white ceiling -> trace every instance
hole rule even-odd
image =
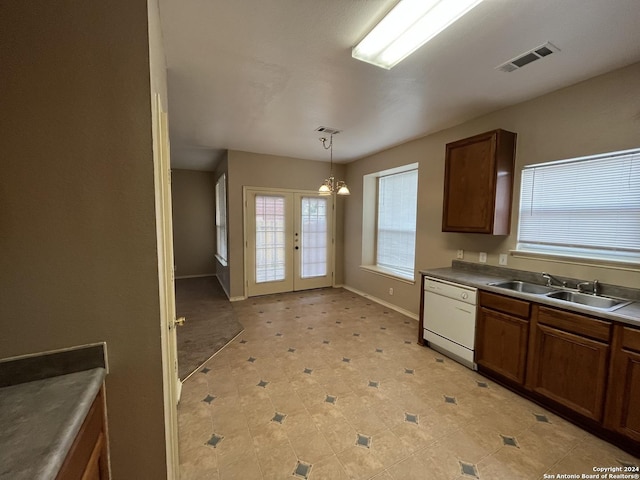
[[[347,162],[470,119],[635,62],[640,61],[640,2],[636,0],[485,0],[455,24],[389,71],[352,59],[351,49],[397,1],[389,0],[159,0],[168,71],[169,118],[173,168],[211,170],[223,150],[230,149],[316,160],[329,160],[314,131],[320,125],[343,130],[334,140],[334,161]],[[550,40],[561,51],[511,73],[498,72],[494,67]]]

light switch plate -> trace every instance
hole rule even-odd
[[[486,263],[487,259],[487,253],[485,252],[480,252],[479,255],[479,262],[482,263]]]
[[[460,249],[457,250],[456,258],[459,259],[463,259],[464,257],[464,250]]]
[[[508,255],[503,253],[499,255],[499,264],[502,265],[507,265],[507,263]]]

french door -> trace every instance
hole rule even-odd
[[[245,272],[247,296],[263,295],[331,286],[333,281],[333,196],[321,196],[314,192],[299,192],[245,188],[245,195]]]

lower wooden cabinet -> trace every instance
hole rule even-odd
[[[551,409],[638,456],[640,452],[640,328],[608,321],[480,290],[478,296],[475,348],[475,361],[480,372]]]
[[[640,442],[640,330],[620,325],[616,325],[614,333],[612,364],[610,371],[610,379],[605,426],[610,429],[636,442]]]
[[[500,375],[501,379],[522,385],[525,380],[527,352],[529,331],[529,319],[531,306],[529,302],[480,290],[478,298],[475,347],[475,361],[481,372]]]
[[[55,480],[106,480],[110,479],[106,435],[106,424],[104,412],[104,397],[102,389],[96,397],[57,476]]]
[[[608,374],[610,323],[585,316],[540,306],[534,306],[532,318],[526,387],[534,392],[547,398],[581,415],[597,422],[603,421],[604,405]]]

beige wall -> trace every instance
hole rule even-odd
[[[148,24],[146,0],[106,2],[4,2],[0,19],[0,62],[3,71],[0,92],[0,156],[2,179],[0,186],[0,316],[4,319],[0,343],[0,356],[6,357],[102,341],[107,341],[110,371],[106,381],[113,478],[166,478],[158,277],[155,225]],[[162,84],[161,73],[155,72],[154,84]]]
[[[210,172],[185,170],[172,170],[173,229],[175,274],[177,278],[188,276],[215,274],[216,233],[215,220],[215,185],[214,174]]]
[[[415,313],[419,310],[419,281],[411,285],[365,271],[360,268],[362,241],[362,175],[419,161],[419,191],[416,248],[416,269],[450,266],[457,249],[465,249],[465,260],[477,261],[479,251],[488,252],[488,264],[498,265],[498,255],[515,248],[517,235],[520,175],[523,165],[598,153],[640,147],[640,63],[482,117],[420,139],[406,143],[347,165],[347,178],[352,194],[345,206],[345,284],[390,302]],[[518,133],[511,235],[495,237],[476,234],[442,233],[441,229],[445,143],[497,128],[501,128]],[[509,256],[509,267],[523,270],[540,271],[590,280],[596,278],[605,283],[632,286],[640,286],[640,270],[628,271],[610,268],[543,261]],[[389,287],[394,287],[394,297],[388,294]]]
[[[230,288],[231,297],[240,297],[244,295],[244,259],[243,236],[243,186],[312,190],[317,190],[323,180],[329,176],[330,167],[328,162],[306,161],[292,158],[235,151],[228,151],[228,168],[229,248]],[[336,244],[342,246],[344,204],[350,201],[350,197],[344,198],[338,197],[336,204]],[[342,274],[343,252],[342,248],[336,248],[336,269],[335,276],[337,285],[342,283]],[[340,179],[344,178],[344,165],[334,165],[334,174]]]

